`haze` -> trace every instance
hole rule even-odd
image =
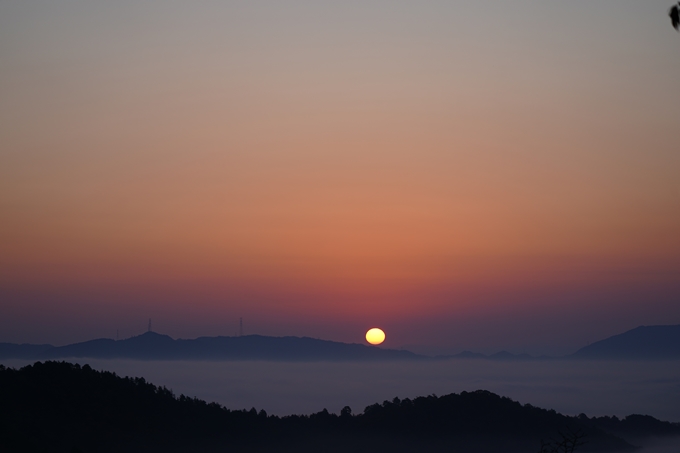
[[[241,316],[247,333],[306,336],[359,343],[369,327],[379,326],[387,332],[386,348],[408,347],[421,352],[498,351],[561,354],[641,324],[680,324],[680,194],[678,130],[680,115],[680,38],[667,19],[668,0],[575,2],[312,1],[144,1],[88,2],[63,0],[0,2],[0,341],[60,344],[143,332],[150,317],[157,331],[177,337],[236,334]]]
[[[414,363],[396,362],[365,363],[228,361],[224,362],[144,361],[130,360],[70,359],[74,363],[88,364],[97,369],[113,371],[122,376],[141,376],[153,383],[171,388],[175,393],[217,402],[231,409],[264,409],[270,414],[282,415],[315,413],[325,408],[336,414],[348,404],[357,414],[368,405],[392,400],[396,396],[401,398],[485,389],[521,402],[575,416],[582,413],[592,416],[615,415],[622,418],[631,414],[640,413],[675,422],[680,422],[680,365],[676,362],[591,362],[585,361],[499,362],[476,360],[451,360]],[[19,367],[31,362],[11,358],[2,362],[8,366]]]

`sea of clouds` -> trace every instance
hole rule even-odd
[[[327,408],[331,412],[338,413],[347,404],[358,414],[368,405],[397,397],[408,398],[433,394],[439,395],[484,389],[515,400],[569,415],[584,413],[589,416],[643,414],[674,422],[680,422],[680,362],[590,361],[519,361],[453,360],[422,362],[383,362],[371,363],[333,362],[284,362],[238,361],[230,362],[73,359],[67,361],[89,365],[96,369],[112,371],[121,376],[143,377],[149,382],[171,388],[175,393],[217,402],[231,409],[265,409],[270,415],[307,414]],[[680,452],[680,443],[675,440],[658,440],[645,449],[645,453]],[[16,368],[31,363],[25,360],[4,360],[2,364]]]

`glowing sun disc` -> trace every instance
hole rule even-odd
[[[385,333],[381,329],[377,328],[372,328],[366,332],[366,339],[369,343],[373,345],[377,345],[383,343],[385,339]]]

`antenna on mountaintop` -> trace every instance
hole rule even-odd
[[[239,318],[239,336],[243,336],[243,318]]]
[[[151,318],[149,318],[148,325],[148,332],[151,332],[152,331],[151,322]]]

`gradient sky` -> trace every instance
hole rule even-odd
[[[236,334],[241,316],[247,333],[309,336],[360,343],[367,328],[380,325],[387,333],[386,346],[426,351],[499,351],[564,354],[595,340],[644,324],[680,324],[680,37],[666,16],[671,0],[574,2],[380,1],[117,1],[48,0],[0,2],[0,341],[62,344],[94,338],[140,334],[151,317],[156,331],[178,337]]]

